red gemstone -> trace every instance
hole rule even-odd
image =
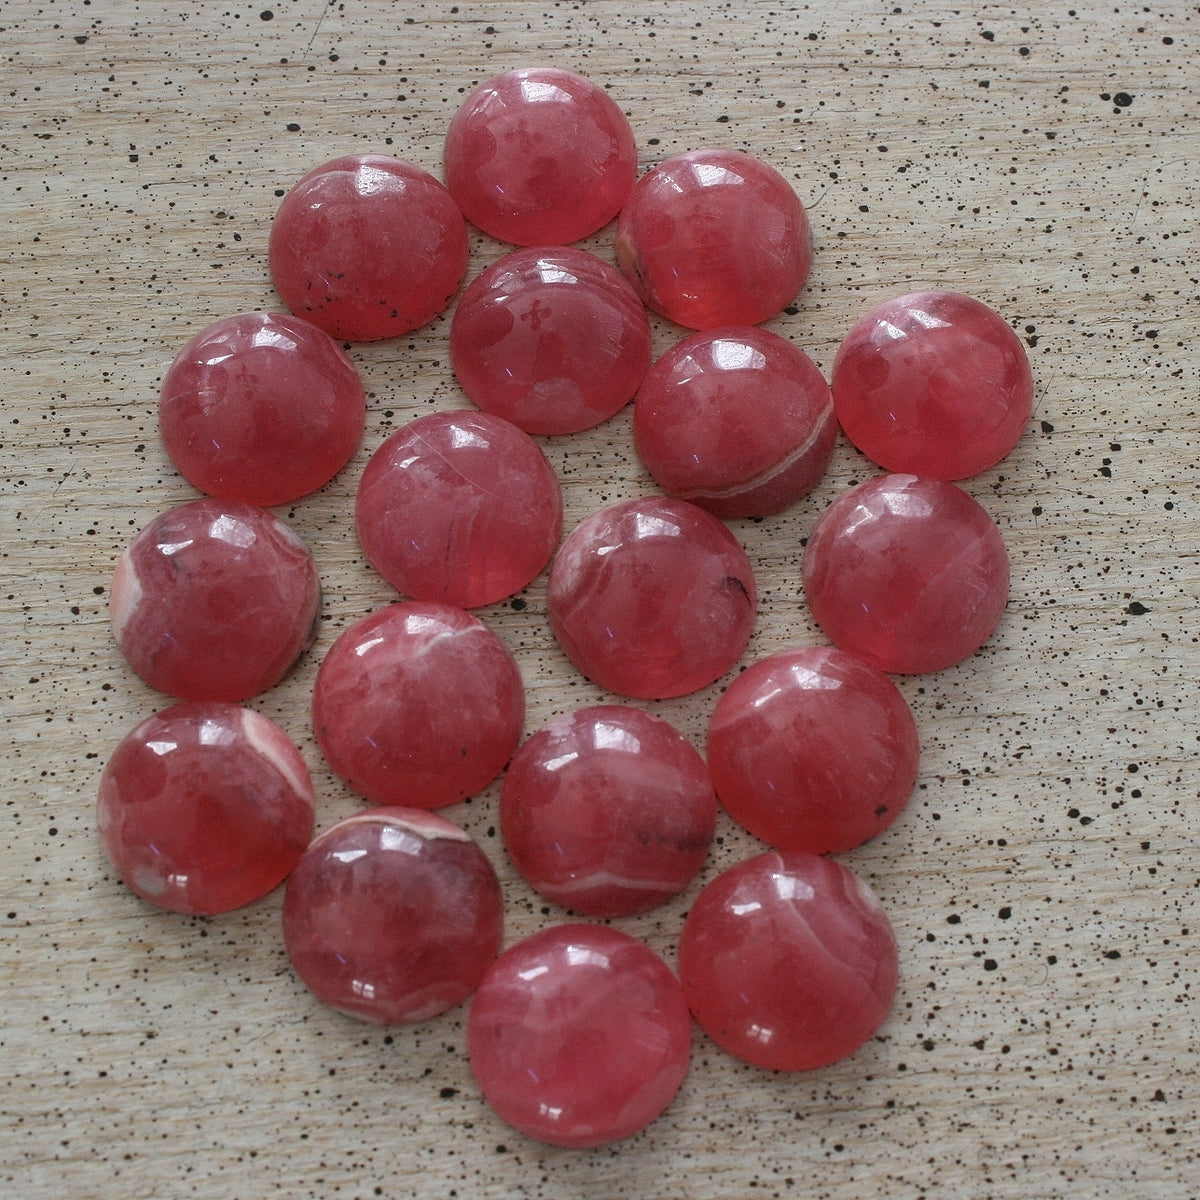
[[[790,304],[805,282],[811,261],[812,242],[808,216],[791,186],[773,167],[743,152],[720,149],[698,149],[667,160],[639,179],[619,219],[616,246],[617,263],[634,284],[649,307],[677,323],[697,330],[729,325],[758,325]]]
[[[875,477],[839,495],[820,517],[807,543],[803,560],[804,589],[814,618],[832,642],[887,672],[914,674],[941,670],[971,655],[992,635],[1004,611],[1009,589],[1009,564],[1003,539],[992,518],[977,501],[952,483],[909,475],[891,474]]]
[[[320,602],[320,584],[311,554],[289,527],[264,509],[233,501],[203,499],[181,505],[158,517],[137,534],[118,562],[110,592],[110,617],[118,647],[137,674],[153,688],[184,699],[237,701],[257,695],[280,681],[313,639]]]
[[[345,465],[360,442],[365,418],[364,390],[357,371],[339,345],[321,329],[290,314],[255,312],[224,318],[201,331],[182,348],[166,374],[159,401],[160,429],[165,448],[181,474],[200,490],[218,497],[266,506],[288,503],[323,486]]]
[[[726,870],[705,886],[688,912],[679,943],[680,978],[691,1011],[704,1031],[728,1052],[756,1066],[778,1070],[805,1070],[826,1066],[853,1053],[875,1033],[890,1011],[898,976],[898,950],[888,917],[874,893],[851,871],[831,859],[798,851],[764,853]]]
[[[781,651],[759,661],[737,676],[717,701],[710,723],[707,742],[708,765],[722,805],[741,825],[775,847],[821,854],[848,850],[868,840],[891,824],[905,807],[917,778],[919,749],[915,720],[903,696],[885,674],[854,656],[835,648],[815,647]]]
[[[671,1103],[687,1073],[692,1029],[680,985],[666,964],[647,946],[621,931],[597,925],[569,924],[543,929],[508,949],[488,970],[473,999],[468,1021],[468,1045],[471,1068],[486,1100],[503,1119],[528,1136],[559,1146],[590,1147],[628,1137],[651,1123]]]
[[[564,542],[551,568],[547,599],[551,627],[565,653],[580,670],[601,687],[634,698],[666,698],[687,694],[714,682],[738,660],[753,630],[757,589],[747,555],[729,530],[716,517],[688,502],[667,497],[640,497],[614,503],[586,517]]]
[[[656,360],[638,391],[634,417],[635,446],[643,462],[664,492],[689,500],[722,518],[761,517],[778,513],[809,493],[823,477],[835,444],[837,428],[829,388],[819,370],[803,352],[778,335],[755,327],[726,328],[692,334]]]
[[[309,171],[285,196],[273,221],[269,242],[269,264],[274,285],[289,309],[338,338],[358,342],[394,337],[429,323],[449,305],[467,269],[468,243],[465,221],[450,194],[432,175],[412,163],[375,154],[341,157]]]
[[[896,297],[874,308],[854,326],[842,344],[834,361],[832,385],[838,418],[849,439],[872,460],[888,470],[951,480],[973,476],[998,462],[1016,445],[1032,414],[1033,378],[1022,341],[999,315],[980,301],[950,291],[924,291]]]
[[[648,910],[684,889],[701,867],[713,837],[717,804],[705,762],[687,739],[665,721],[627,706],[603,705],[579,710],[554,720],[522,744],[505,775],[499,808],[505,847],[525,880],[541,894],[571,910],[596,917],[615,917]]]
[[[494,238],[521,245],[551,245],[571,243],[594,233],[616,216],[633,186],[637,164],[636,142],[626,116],[602,88],[570,71],[553,68],[531,68],[506,72],[478,86],[465,100],[451,121],[444,145],[443,165],[447,186],[469,220]]]
[[[434,813],[387,806],[356,814],[323,831],[309,846],[289,880],[283,912],[283,933],[287,952],[300,978],[321,1001],[344,1013],[368,1021],[387,1024],[425,1021],[461,1003],[472,992],[500,949],[502,934],[502,894],[490,860],[466,832]]]
[[[450,332],[450,350],[453,369],[469,398],[482,409],[513,422],[531,434],[550,435],[586,430],[612,416],[632,398],[651,360],[650,324],[640,298],[620,273],[594,255],[569,247],[541,247],[515,251],[483,271],[467,288],[457,306]]]
[[[320,665],[314,689],[313,716],[317,741],[334,771],[364,796],[376,803],[430,809],[454,803],[478,792],[499,774],[516,749],[523,727],[525,700],[522,680],[512,656],[502,642],[483,622],[460,609],[441,603],[412,601],[394,604],[358,620],[341,634]]]
[[[245,905],[274,889],[294,867],[312,836],[315,800],[308,770],[297,748],[277,725],[254,711],[226,702],[183,702],[145,719],[121,741],[102,773],[97,810],[100,838],[107,856],[126,885],[139,896],[160,907],[181,913],[213,915]]]
[[[860,319],[841,344],[833,366],[833,395],[842,429],[864,455],[885,468],[938,479],[965,479],[997,464],[1018,442],[1033,411],[1033,374],[1020,339],[1003,319],[982,302],[954,292],[915,292],[885,301]]]
[[[521,590],[547,565],[561,535],[562,501],[558,480],[544,454],[528,435],[502,418],[472,411],[444,411],[419,417],[387,438],[373,454],[359,483],[355,513],[360,544],[373,566],[401,592],[419,600],[437,600],[469,609],[490,604]]]

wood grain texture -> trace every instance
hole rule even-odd
[[[1200,259],[1200,12],[1194,4],[1038,6],[688,0],[634,8],[605,0],[479,2],[12,0],[2,6],[0,196],[2,462],[0,660],[4,744],[0,1182],[19,1197],[794,1197],[1191,1197],[1198,1191],[1197,672]],[[94,836],[93,799],[105,757],[127,729],[163,703],[124,667],[107,632],[107,590],[115,560],[134,531],[167,506],[192,497],[156,441],[157,386],[183,340],[220,315],[274,305],[264,247],[278,197],[308,167],[346,152],[392,152],[438,172],[443,130],[466,89],[499,70],[547,62],[602,80],[632,118],[644,167],[682,149],[718,144],[759,153],[784,173],[809,208],[817,243],[813,274],[794,310],[769,323],[828,370],[840,338],[871,301],[918,286],[954,287],[992,304],[1026,337],[1037,382],[1036,418],[1015,453],[966,487],[996,516],[1014,563],[1012,599],[998,634],[979,655],[945,673],[900,681],[924,739],[919,787],[901,821],[844,859],[878,891],[897,927],[903,979],[892,1018],[858,1055],[827,1070],[786,1077],[741,1066],[696,1034],[692,1073],[667,1115],[632,1141],[589,1153],[549,1150],[504,1128],[484,1106],[464,1061],[464,1010],[415,1028],[376,1029],[322,1009],[294,978],[279,942],[280,893],[226,918],[193,921],[143,907],[110,874]],[[326,586],[321,641],[292,677],[253,703],[296,737],[317,779],[321,826],[359,806],[323,766],[308,726],[308,700],[319,657],[346,623],[394,597],[361,560],[350,517],[355,482],[371,450],[413,414],[465,403],[449,370],[445,318],[410,337],[351,350],[369,391],[369,429],[355,461],[325,490],[279,512],[313,546]],[[777,519],[732,524],[757,565],[763,601],[748,658],[820,638],[803,606],[798,560],[816,514],[871,466],[843,443],[819,492]],[[602,695],[571,671],[545,626],[545,580],[483,614],[515,653],[529,689],[529,727]],[[623,413],[591,433],[543,442],[565,485],[568,527],[603,501],[650,489]],[[501,872],[510,941],[559,918],[514,875],[495,836],[495,788],[445,812],[477,836]],[[678,930],[696,887],[660,910],[619,923],[673,960]],[[718,686],[681,700],[648,705],[700,745]],[[758,847],[726,820],[704,879]],[[476,235],[473,273],[504,250]],[[612,228],[584,244],[611,260]],[[681,332],[659,322],[658,352]]]

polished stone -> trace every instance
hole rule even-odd
[[[434,813],[401,807],[379,807],[345,818],[321,833],[308,847],[287,884],[282,930],[287,953],[298,975],[319,1000],[348,1015],[383,1025],[425,1021],[461,1003],[473,990],[498,953],[502,939],[503,911],[501,888],[489,859],[465,831]]]
[[[618,694],[641,698],[666,698],[687,694],[713,683],[738,660],[753,630],[757,593],[751,565],[742,547],[722,521],[687,501],[649,495],[616,502],[589,515],[566,538],[551,567],[547,601],[551,627],[565,653],[578,669],[600,686]]]
[[[444,143],[443,166],[447,185],[470,222],[499,240],[522,245],[560,245],[576,241],[599,230],[617,215],[633,187],[637,166],[637,148],[628,119],[604,89],[574,72],[549,66],[512,70],[485,81],[470,93],[452,118]]]
[[[679,945],[680,978],[690,1009],[703,1030],[728,1052],[756,1066],[778,1070],[806,1070],[826,1066],[852,1054],[876,1033],[891,1009],[898,973],[898,950],[889,919],[877,897],[861,879],[832,859],[797,851],[770,851],[727,868],[702,889],[686,917]]]
[[[626,933],[599,925],[567,924],[543,929],[512,946],[489,968],[474,997],[468,1019],[468,1047],[471,1068],[486,1100],[503,1119],[526,1135],[559,1146],[588,1148],[628,1137],[650,1124],[672,1101],[687,1074],[692,1028],[679,982],[657,953]]]
[[[265,506],[286,504],[320,488],[343,468],[359,444],[365,421],[364,389],[357,371],[341,347],[320,328],[291,314],[256,312],[235,315],[215,322],[196,334],[179,352],[165,375],[159,398],[160,431],[165,448],[180,473],[198,489],[213,496]]]
[[[524,879],[543,896],[578,913],[594,917],[620,917],[652,908],[684,889],[704,863],[715,830],[716,802],[706,763],[689,741],[666,721],[629,706],[599,704],[558,717],[531,736],[517,752],[505,775],[500,802],[500,821],[505,847]]]
[[[795,299],[807,277],[812,257],[812,238],[807,214],[789,183],[771,165],[738,150],[697,149],[666,160],[639,178],[620,216],[616,242],[617,262],[651,309],[681,325],[698,330],[730,325],[757,325],[780,312]]]
[[[667,351],[653,364],[638,390],[634,413],[634,434],[637,453],[658,484],[667,493],[690,501],[723,518],[759,517],[777,514],[810,492],[823,477],[835,445],[837,428],[829,387],[817,367],[801,350],[777,334],[755,327],[728,327],[692,334]]]
[[[923,291],[891,298],[871,310],[856,323],[838,349],[831,375],[837,415],[850,441],[872,460],[888,470],[952,480],[970,477],[998,463],[1017,444],[1032,415],[1034,383],[1022,340],[995,311],[974,298],[948,291]]]
[[[466,271],[468,251],[466,224],[450,193],[430,173],[407,161],[376,155],[350,155],[325,163],[302,177],[283,198],[272,225],[268,245],[269,268],[275,287],[289,309],[339,339],[362,342],[394,337],[429,323],[449,306]]]
[[[374,803],[429,809],[451,804],[475,794],[499,774],[516,749],[523,728],[525,701],[523,682],[511,654],[490,627],[461,609],[443,603],[410,601],[393,604],[359,619],[343,631],[323,659],[314,687],[313,720],[318,743],[333,771]]]
[[[418,600],[437,600],[469,609],[491,604],[524,588],[544,569],[559,542],[562,524],[562,494],[554,471],[538,444],[514,425],[489,413],[447,410],[420,416],[389,436],[370,457],[357,489],[355,513],[359,541],[369,561],[399,592]]]
[[[320,583],[310,551],[283,521],[264,509],[234,501],[207,498],[177,506],[156,518],[135,536],[116,565],[110,593],[110,618],[117,645],[134,671],[150,686],[181,699],[238,701],[257,695],[278,683],[312,642],[320,605]]]
[[[246,905],[274,889],[297,864],[313,832],[314,796],[307,765],[287,735],[268,718],[235,704],[219,702],[182,702],[146,718],[122,740],[103,769],[99,790],[97,820],[102,847],[119,876],[134,893],[159,907],[186,914],[214,915]]]
[[[808,540],[803,559],[804,587],[810,610],[825,634],[836,644],[887,672],[913,674],[936,671],[957,663],[979,649],[993,633],[1006,607],[1009,585],[1009,563],[1003,539],[993,519],[977,501],[953,483],[903,474],[887,474],[870,479],[838,495],[818,520]]]
[[[759,660],[736,677],[717,701],[709,725],[706,748],[709,768],[723,807],[745,828],[775,847],[821,854],[849,850],[877,835],[896,819],[907,804],[916,780],[920,752],[916,724],[907,702],[888,676],[855,656],[831,647],[807,647],[781,651]]]
[[[605,421],[631,400],[649,365],[651,353],[650,327],[646,311],[634,289],[616,269],[590,253],[571,247],[537,247],[514,251],[483,271],[468,286],[455,309],[449,341],[452,366],[466,394],[480,408],[511,421],[531,434],[552,435],[579,432]]]

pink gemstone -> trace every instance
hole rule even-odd
[[[283,933],[287,952],[300,978],[321,1001],[342,1012],[367,1021],[387,1024],[425,1021],[459,1004],[472,992],[500,949],[502,934],[502,894],[491,861],[465,831],[434,813],[390,806],[356,814],[328,828],[311,843],[288,882],[283,913]]]
[[[516,749],[523,727],[525,702],[522,678],[508,649],[484,623],[460,609],[442,603],[413,601],[394,604],[359,619],[339,636],[322,663],[314,687],[313,716],[317,741],[334,771],[373,803],[431,809],[458,802],[480,790],[499,774]]]
[[[550,625],[562,648],[576,667],[600,686],[617,693],[638,698],[665,698],[687,694],[714,682],[739,659],[752,631],[756,605],[756,587],[749,559],[736,539],[716,517],[688,502],[668,497],[640,497],[614,503],[586,517],[564,542],[551,568],[547,600]]]
[[[646,1127],[671,1103],[687,1073],[692,1029],[680,985],[666,964],[647,945],[616,929],[587,924],[565,924],[542,930],[511,947],[489,968],[473,1000],[468,1021],[468,1045],[471,1068],[486,1100],[503,1119],[526,1135],[563,1147],[590,1147],[628,1137]]]
[[[453,117],[445,140],[443,162],[446,184],[469,220],[492,237],[519,245],[566,244],[593,234],[617,215],[632,188],[637,168],[636,144],[627,117],[601,87],[570,71],[550,67],[513,70],[486,81],[470,94]]]
[[[812,647],[778,652],[755,663],[734,679],[715,705],[708,732],[707,755],[712,778],[723,806],[741,825],[775,847],[821,854],[850,850],[889,827],[906,805],[916,780],[920,750],[915,720],[903,696],[885,674],[854,656],[835,648]]]
[[[806,281],[812,254],[811,230],[804,208],[787,181],[769,165],[743,152],[720,149],[698,149],[667,160],[639,179],[620,216],[616,245],[617,263],[652,309],[677,323],[695,329],[760,324],[790,304]]]
[[[139,896],[160,907],[181,913],[211,915],[243,906],[273,890],[295,866],[311,837],[314,823],[314,797],[308,769],[297,748],[277,725],[252,710],[222,702],[181,702],[144,720],[121,741],[101,776],[97,813],[100,838],[107,856],[126,885]]]
[[[634,435],[638,453],[659,486],[668,493],[688,500],[723,518],[768,516],[779,512],[809,493],[823,477],[835,444],[837,429],[829,388],[818,369],[805,354],[780,336],[756,327],[727,327],[691,335],[656,360],[638,391],[634,417]]]
[[[238,502],[206,498],[178,506],[159,516],[137,534],[116,565],[110,596],[110,616],[117,645],[135,672],[153,688],[184,699],[237,701],[259,694],[280,681],[312,642],[320,604],[320,583],[311,554],[289,527],[266,510]]]
[[[605,705],[583,709],[558,718],[524,742],[507,770],[501,795],[500,818],[505,847],[524,879],[541,894],[563,906],[594,917],[622,916],[647,910],[683,890],[703,864],[715,829],[716,801],[706,765],[691,743],[666,722],[629,706]]]
[[[875,1033],[890,1011],[898,976],[898,950],[888,917],[874,893],[851,871],[831,859],[798,851],[767,852],[726,870],[704,887],[688,913],[679,943],[680,977],[690,1009],[703,1030],[728,1052],[756,1066],[778,1070],[805,1070],[826,1066],[853,1053]]]
[[[436,600],[468,609],[490,604],[520,590],[539,574],[551,557],[562,531],[562,498],[555,472],[536,443],[516,426],[490,414],[471,411],[443,411],[420,416],[387,438],[371,457],[359,484],[355,510],[359,540],[369,561],[397,590],[419,600]]]
[[[432,175],[412,163],[375,154],[340,157],[309,172],[285,196],[274,219],[269,240],[269,264],[274,285],[289,309],[338,338],[359,342],[394,337],[429,323],[449,305],[467,269],[468,242],[465,221],[450,194]]]
[[[1022,341],[999,315],[978,300],[952,292],[926,291],[896,297],[874,308],[851,329],[835,357],[832,386],[838,418],[849,439],[869,458],[889,470],[951,480],[973,476],[998,462],[1016,445],[1032,414],[1033,379]]]
[[[364,392],[358,373],[339,345],[319,328],[292,315],[255,312],[226,318],[203,329],[184,346],[165,375],[159,403],[160,430],[168,453],[183,476],[198,489],[221,498],[268,506],[287,503],[324,486],[347,462],[359,443],[365,420]]]
[[[594,255],[569,247],[543,247],[515,251],[483,271],[467,288],[457,306],[449,335],[453,368],[468,397],[481,408],[511,421],[531,434],[550,435],[582,431],[608,419],[632,398],[651,360],[650,324],[640,298],[621,274]]]
[[[803,560],[804,589],[814,618],[832,642],[887,672],[913,674],[936,671],[961,661],[982,646],[996,629],[1007,603],[1010,567],[1002,536],[991,518],[979,503],[952,483],[909,475],[891,474],[875,477],[839,495],[822,514],[807,543]]]

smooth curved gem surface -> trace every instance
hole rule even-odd
[[[909,475],[891,474],[875,477],[837,496],[818,520],[807,543],[803,560],[804,589],[814,618],[832,642],[887,672],[914,674],[935,671],[957,663],[980,648],[997,627],[1008,599],[1009,563],[1002,536],[989,514],[970,496],[952,483]]]
[[[668,497],[639,497],[611,504],[583,519],[564,542],[552,564],[547,597],[550,625],[565,653],[582,673],[607,690],[637,698],[664,698],[687,694],[714,682],[739,659],[753,629],[757,594],[751,566],[742,546],[716,517],[688,502]]]
[[[320,583],[311,553],[285,523],[263,509],[233,501],[202,499],[179,506],[159,516],[136,535],[117,563],[110,594],[110,618],[117,645],[133,669],[150,686],[183,699],[237,701],[257,695],[278,683],[312,642],[320,603]]]
[[[268,249],[270,271],[275,287],[289,309],[338,338],[358,342],[390,338],[429,323],[449,305],[467,269],[468,241],[464,218],[448,191],[432,175],[412,163],[376,154],[341,157],[311,170],[284,196],[272,225]]]
[[[616,245],[617,263],[651,309],[682,325],[699,330],[728,325],[757,325],[778,313],[794,299],[806,280],[812,257],[812,238],[807,214],[791,186],[773,167],[741,151],[702,148],[668,159],[639,179],[619,217]]]
[[[371,457],[358,486],[355,513],[359,540],[371,565],[401,592],[419,600],[437,600],[469,609],[492,603],[521,590],[545,567],[561,537],[562,495],[553,469],[536,443],[516,426],[490,414],[471,411],[444,411],[421,416],[388,437]]]
[[[399,807],[384,807],[356,814],[323,831],[308,847],[288,882],[283,912],[283,933],[287,952],[300,978],[320,1000],[342,1012],[367,1021],[386,1024],[424,1021],[459,1004],[472,992],[500,949],[503,922],[501,889],[492,865],[478,845],[459,827],[431,812]]]
[[[226,702],[183,702],[145,719],[121,741],[102,773],[97,809],[100,839],[107,856],[125,884],[140,897],[160,907],[187,914],[214,915],[248,904],[275,888],[295,866],[312,836],[315,800],[308,770],[298,749],[277,725],[254,711]]]
[[[410,601],[391,605],[360,619],[344,631],[329,650],[319,670],[314,688],[313,719],[318,742],[332,769],[360,793],[376,803],[430,809],[455,803],[477,792],[498,775],[515,751],[523,728],[525,701],[522,679],[510,653],[491,628],[461,609],[441,603]]]
[[[443,165],[447,186],[469,220],[485,232],[501,240],[521,245],[567,244],[593,234],[618,214],[633,185],[637,166],[636,142],[626,116],[602,88],[573,72],[555,68],[529,68],[507,72],[482,83],[465,100],[451,121],[444,144]]]
[[[755,327],[726,327],[691,335],[662,355],[651,367],[637,393],[633,427],[637,452],[657,483],[668,493],[688,500],[723,518],[767,516],[782,511],[812,490],[825,473],[836,439],[837,427],[830,390],[817,367],[803,352],[778,335]]]
[[[685,921],[679,944],[680,977],[690,1009],[703,1030],[725,1050],[754,1065],[777,1070],[805,1070],[826,1066],[853,1053],[875,1033],[890,1011],[898,976],[898,950],[889,919],[874,893],[851,871],[831,859],[798,851],[772,851],[739,863],[713,879],[699,894]]]
[[[583,431],[609,418],[632,398],[650,363],[651,341],[648,317],[638,295],[620,273],[594,255],[569,247],[540,247],[515,251],[486,269],[470,283],[456,307],[450,333],[452,367],[469,398],[482,409],[511,421],[530,434],[551,435]]]
[[[665,963],[646,945],[619,930],[588,924],[566,924],[537,932],[505,951],[486,973],[472,1002],[468,1024],[470,1066],[487,1101],[506,1122],[533,1138],[565,1147],[595,1146],[630,1136],[648,1125],[670,1104],[687,1073],[692,1029],[680,984]]]
[[[831,375],[837,416],[850,441],[884,469],[950,480],[973,476],[1000,461],[1018,442],[1031,416],[1034,386],[1029,362],[1020,338],[996,312],[976,299],[949,291],[924,291],[896,297],[876,307],[856,323],[838,350]]]
[[[168,453],[181,474],[200,490],[217,497],[266,506],[288,503],[323,486],[347,463],[360,441],[365,419],[364,391],[358,373],[340,346],[320,328],[291,314],[256,312],[227,317],[203,329],[182,348],[165,375],[159,402],[160,432]]]
[[[541,894],[562,906],[593,917],[615,917],[647,910],[683,890],[703,864],[715,829],[716,801],[706,765],[691,743],[666,722],[628,706],[602,705],[579,710],[556,719],[530,737],[517,752],[505,775],[500,804],[501,829],[506,849],[525,880]]]
[[[718,700],[710,721],[707,742],[708,765],[722,805],[744,827],[775,847],[821,854],[848,850],[875,836],[893,822],[908,802],[918,772],[919,744],[915,720],[903,696],[887,676],[855,656],[835,648],[815,647],[781,651],[757,662],[736,677]]]

